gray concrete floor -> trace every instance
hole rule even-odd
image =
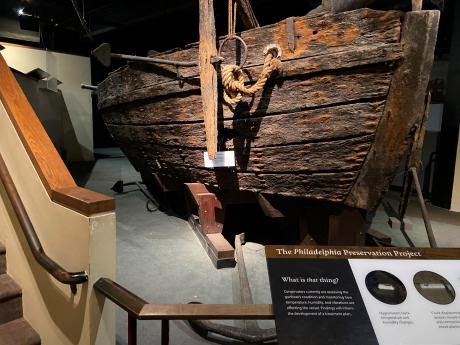
[[[98,158],[94,163],[76,164],[70,167],[78,184],[95,191],[114,196],[116,201],[117,231],[117,282],[151,303],[188,303],[194,301],[205,303],[239,303],[239,285],[235,269],[231,268],[219,270],[215,269],[196,236],[185,220],[158,211],[151,213],[146,210],[146,197],[133,186],[126,187],[123,194],[115,194],[111,188],[118,179],[125,182],[140,181],[140,176],[118,149],[104,149],[98,151]],[[255,303],[271,303],[269,287],[263,247],[256,244],[249,244],[244,247],[244,254],[254,296]],[[171,344],[178,345],[213,344],[194,333],[186,322],[174,321],[171,324]],[[138,341],[139,345],[160,344],[160,321],[140,321],[138,325]],[[117,345],[127,345],[127,314],[120,309],[117,314]],[[274,327],[273,321],[261,321],[260,326],[264,328]]]
[[[110,188],[118,179],[127,182],[140,181],[140,176],[118,149],[97,150],[97,160],[93,163],[70,166],[78,185],[115,197],[117,209],[117,282],[136,293],[142,298],[153,303],[187,303],[193,301],[199,301],[205,303],[239,303],[239,287],[235,268],[216,270],[202,248],[200,243],[186,221],[159,211],[151,213],[146,210],[146,198],[135,186],[125,187],[125,193],[115,194]],[[260,245],[250,243],[244,246],[244,253],[251,285],[256,303],[271,303],[268,279],[263,249]],[[436,237],[441,247],[460,247],[460,214],[429,206],[429,211]],[[178,345],[184,344],[191,345],[208,344],[209,342],[195,334],[185,322],[174,320],[171,324],[171,344]],[[417,202],[413,200],[409,206],[407,216],[413,223],[413,229],[406,232],[416,246],[429,246]],[[389,216],[382,205],[377,211],[371,227],[394,238],[393,243],[399,246],[408,246],[408,242],[399,230],[389,228],[387,221]],[[143,321],[138,324],[138,334],[139,344],[151,344],[160,342],[160,323],[156,321]],[[127,345],[127,314],[119,309],[117,316],[117,345]],[[397,207],[397,193],[390,193],[385,199],[387,206]],[[259,323],[264,328],[273,327],[271,320]]]

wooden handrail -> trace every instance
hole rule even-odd
[[[128,313],[128,345],[137,345],[137,320],[162,320],[161,335],[161,345],[169,345],[169,320],[253,320],[274,319],[273,307],[269,304],[197,304],[193,303],[189,304],[150,304],[122,286],[107,278],[100,278],[94,285],[94,289],[113,302]],[[226,326],[222,326],[229,329],[232,327]]]
[[[25,208],[1,154],[0,155],[0,178],[19,222],[32,253],[37,262],[57,280],[64,284],[70,285],[71,289],[74,294],[76,293],[76,285],[84,283],[88,281],[88,276],[85,271],[77,272],[68,272],[58,264],[46,255]]]
[[[50,197],[53,201],[87,216],[97,213],[113,211],[115,207],[114,198],[78,187],[58,153],[18,83],[4,59],[0,53],[0,100],[3,104],[40,178]]]
[[[133,293],[115,282],[107,278],[100,278],[94,285],[95,290],[99,292],[134,317],[139,320],[200,320],[204,319],[209,320],[224,320],[228,319],[232,320],[236,319],[243,320],[253,320],[274,319],[272,305],[268,304],[150,304]]]

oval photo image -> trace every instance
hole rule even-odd
[[[402,303],[406,299],[407,295],[407,291],[403,283],[395,276],[385,271],[373,271],[367,274],[365,281],[366,286],[370,293],[378,300],[384,303],[392,305],[396,305]]]
[[[451,303],[455,300],[456,294],[454,289],[450,282],[442,276],[436,273],[429,271],[421,271],[416,273],[413,280],[415,286],[417,290],[423,297],[432,302],[438,304],[442,305],[446,305]]]

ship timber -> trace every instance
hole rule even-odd
[[[218,110],[218,150],[235,150],[236,168],[204,168],[203,153],[207,148],[203,119],[198,67],[172,67],[133,62],[112,73],[98,87],[97,92],[100,112],[110,132],[134,166],[145,177],[154,176],[166,184],[198,182],[227,191],[248,191],[330,201],[368,210],[375,209],[389,187],[410,141],[413,129],[423,115],[425,94],[432,65],[439,18],[439,11],[420,11],[408,12],[360,9],[341,13],[324,13],[313,16],[297,17],[274,24],[245,31],[239,34],[248,45],[248,55],[244,70],[248,84],[257,79],[264,61],[262,50],[269,44],[278,44],[282,51],[282,71],[270,78],[262,92],[252,97],[245,97],[234,109],[220,99]],[[157,54],[158,58],[187,61],[198,59],[198,44],[192,44],[183,49]],[[241,47],[233,41],[225,47],[223,58],[231,63],[240,61]],[[295,40],[289,39],[288,32],[295,32]]]

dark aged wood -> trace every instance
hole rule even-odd
[[[265,196],[261,193],[257,193],[257,201],[264,214],[268,217],[273,218],[283,218],[286,216],[272,204],[269,196]]]
[[[203,111],[197,68],[182,68],[180,72],[183,80],[176,80],[176,71],[144,64],[131,64],[111,74],[98,88],[99,107],[111,133],[143,175],[154,175],[165,181],[198,182],[226,191],[245,191],[278,194],[338,202],[346,202],[348,206],[372,210],[377,205],[374,199],[365,200],[370,193],[379,198],[387,187],[405,149],[400,139],[407,136],[416,119],[413,115],[395,122],[388,114],[388,109],[397,105],[396,95],[404,90],[416,90],[414,97],[406,97],[404,113],[409,103],[414,109],[418,103],[417,78],[408,77],[414,82],[399,85],[393,74],[411,65],[411,71],[421,64],[429,67],[421,50],[411,61],[412,44],[400,44],[402,12],[360,9],[350,12],[293,18],[293,25],[285,21],[240,33],[248,45],[248,62],[245,68],[248,83],[255,81],[263,63],[262,49],[269,43],[276,43],[282,47],[283,70],[269,80],[263,91],[254,97],[245,97],[234,110],[219,99],[218,120],[218,150],[235,150],[236,164],[235,169],[208,169],[203,167],[203,152],[206,148],[206,139],[202,115]],[[184,49],[157,54],[157,57],[179,60],[189,60],[198,55],[198,44],[191,44]],[[432,28],[426,28],[427,23],[414,22],[409,13],[404,27],[415,25],[416,31],[425,32],[436,29],[436,23],[428,23]],[[377,162],[378,174],[386,175],[384,180],[367,182],[365,175],[376,170],[369,161],[384,157]],[[238,61],[240,50],[229,44],[223,54],[227,62]],[[295,49],[289,49],[288,29],[296,33]],[[369,152],[378,152],[384,156],[370,157]],[[359,187],[354,183],[360,175]],[[429,12],[417,12],[423,16]],[[401,110],[391,110],[400,114]],[[387,162],[386,157],[393,157]]]
[[[330,141],[353,136],[360,136],[374,134],[383,113],[383,101],[371,103],[358,103],[349,105],[262,117],[256,117],[219,122],[221,136],[227,140],[225,145],[238,147],[241,142],[249,141],[252,147],[259,147],[292,144],[302,142],[309,142]],[[138,126],[134,125],[108,125],[109,129],[116,139],[121,141],[125,144],[130,143],[157,143],[165,145],[193,148],[205,148],[204,127],[202,123],[188,123],[190,124]],[[278,135],[273,136],[273,134],[283,134],[283,137]]]
[[[377,131],[374,143],[361,170],[360,175],[345,202],[348,205],[361,208],[375,208],[388,188],[409,142],[411,129],[424,114],[424,100],[432,65],[439,21],[439,11],[419,11],[406,13],[402,34],[402,41],[405,57],[404,62],[399,65],[392,80],[384,115]]]
[[[323,0],[321,5],[308,13],[312,15],[325,11],[335,13],[339,12],[343,12],[353,10],[359,8],[368,7],[382,9],[401,9],[409,10],[412,8],[413,11],[422,10],[422,6],[423,2],[434,4],[439,6],[442,1],[432,0],[434,1],[424,0],[426,1],[420,0]]]
[[[350,102],[356,102],[360,100],[369,101],[369,99],[386,97],[391,79],[391,72],[387,69],[350,71],[312,76],[300,76],[294,79],[272,79],[266,85],[266,91],[256,95],[253,99],[245,99],[236,107],[236,116],[233,110],[226,105],[222,105],[222,113],[218,117],[227,119],[253,117],[257,115],[264,116],[272,114],[288,113],[315,107],[323,107]],[[168,97],[160,97],[152,100],[103,109],[102,114],[107,123],[124,124],[155,124],[187,122],[202,122],[200,96],[197,89],[190,92],[176,93],[174,98]],[[167,92],[169,85],[156,86],[162,93]],[[155,92],[150,88],[151,96],[155,97]],[[346,111],[353,110],[353,106],[349,106]]]
[[[358,171],[373,141],[373,135],[368,135],[355,138],[325,142],[317,142],[306,144],[253,148],[250,153],[243,147],[234,148],[237,164],[236,170],[246,172],[274,172],[278,173],[301,172],[342,171]],[[152,155],[154,162],[160,165],[173,165],[198,168],[202,167],[203,149],[190,149],[182,147],[174,147],[143,142],[142,146]],[[137,143],[124,143],[129,148]]]
[[[250,0],[237,0],[237,13],[240,19],[244,26],[245,31],[246,30],[258,27],[260,26],[251,6]]]
[[[422,155],[423,145],[430,107],[431,101],[431,93],[428,93],[425,103],[425,109],[424,114],[417,126],[412,139],[405,168],[404,177],[398,210],[398,215],[401,222],[403,222],[413,188],[413,178],[409,168],[413,167],[419,172],[423,168],[422,159]]]
[[[322,202],[310,202],[302,204],[298,203],[300,207],[299,214],[299,232],[301,243],[309,245],[313,244],[342,245],[363,245],[366,233],[369,226],[366,220],[366,215],[365,211],[348,207],[338,203]]]
[[[333,201],[343,201],[349,191],[350,186],[357,177],[358,172],[305,173],[255,173],[235,172],[231,170],[220,170],[202,169],[178,166],[167,166],[159,172],[153,165],[144,167],[170,178],[174,178],[187,182],[199,181],[203,183],[229,191],[244,190],[256,192],[261,191],[270,194],[281,194],[287,196],[301,196],[306,198],[323,199],[327,199]]]
[[[286,25],[285,21],[241,33],[241,37],[245,40],[249,47],[248,52],[247,66],[252,76],[258,77],[264,58],[262,52],[265,46],[272,43],[278,44],[282,50],[282,61],[288,61],[306,58],[305,62],[298,61],[303,68],[296,70],[302,74],[316,71],[321,69],[321,65],[330,66],[325,68],[334,69],[342,67],[342,55],[347,56],[344,60],[350,64],[361,65],[372,63],[367,60],[367,50],[375,50],[374,54],[382,54],[379,59],[384,59],[385,54],[378,50],[382,49],[387,52],[387,61],[393,61],[401,57],[399,44],[400,34],[400,21],[401,13],[393,11],[385,12],[363,9],[352,12],[336,14],[325,14],[315,18],[295,17],[295,30],[298,36],[295,52],[289,51]],[[99,106],[104,108],[116,102],[117,97],[123,95],[121,102],[128,102],[142,97],[137,94],[142,89],[162,83],[176,80],[177,72],[175,68],[169,69],[152,65],[133,63],[114,73],[101,84],[98,90]],[[160,58],[180,60],[194,60],[199,56],[198,45],[195,44],[184,50],[177,50],[169,53],[154,55]],[[233,63],[239,56],[241,49],[232,41],[225,46],[223,55],[228,58],[225,63]],[[181,76],[185,78],[195,77],[195,88],[200,87],[197,79],[199,68],[180,68]],[[181,83],[175,81],[176,89],[179,85],[184,84],[184,89],[188,88],[191,81],[187,79]],[[290,65],[286,63],[283,69],[289,71]],[[153,97],[146,93],[143,98]],[[130,98],[132,91],[135,95]],[[333,54],[342,54],[337,57]],[[251,66],[256,67],[251,70]]]
[[[366,228],[366,223],[362,211],[354,208],[344,207],[339,212],[330,214],[329,217],[328,245],[364,245]]]
[[[385,68],[374,66],[378,64],[386,64],[390,66],[395,61],[399,60],[402,56],[400,45],[393,45],[380,48],[366,48],[331,54],[326,57],[314,57],[290,61],[283,65],[282,71],[272,77],[268,82],[266,88],[270,92],[276,92],[277,88],[284,87],[284,83],[299,83],[307,77],[313,78],[312,83],[316,81],[320,83],[326,79],[328,70],[332,75],[340,75],[346,78],[353,78],[352,71],[343,70],[348,68],[371,65],[373,70],[362,70],[356,73],[355,79],[364,78],[373,72],[376,76],[382,71],[382,79],[385,75]],[[199,80],[172,81],[151,85],[127,92],[116,94],[118,87],[114,83],[123,83],[128,79],[122,75],[124,71],[120,71],[120,75],[113,75],[112,82],[104,81],[104,86],[112,89],[110,90],[104,88],[100,90],[99,103],[100,108],[109,111],[111,106],[123,104],[123,106],[133,107],[140,106],[141,116],[145,117],[148,113],[145,104],[153,101],[158,103],[169,102],[171,97],[180,102],[182,98],[199,95]],[[257,94],[254,101],[248,97],[243,99],[243,103],[259,104],[258,100],[264,95]],[[258,74],[261,67],[255,68],[248,67],[246,77]],[[155,113],[147,118],[154,122],[159,114]],[[112,94],[105,97],[107,90]],[[229,109],[224,103],[224,109]]]
[[[206,136],[207,149],[210,159],[215,159],[217,148],[217,106],[218,102],[217,83],[217,72],[212,62],[212,57],[217,55],[213,0],[199,0],[199,29],[200,33],[199,52],[200,85],[201,93],[201,102],[203,107],[202,111],[204,120]]]

